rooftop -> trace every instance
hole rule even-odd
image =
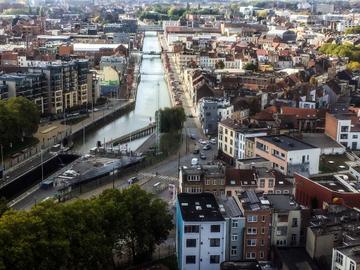
[[[358,265],[360,262],[360,244],[356,245],[347,246],[339,247],[335,248],[346,256],[350,258],[356,262]]]
[[[220,210],[224,218],[231,217],[231,218],[238,217],[242,217],[243,215],[242,211],[241,210],[237,204],[234,198],[235,197],[231,197],[223,196],[222,197],[218,197],[217,200]]]
[[[288,151],[292,151],[303,150],[312,149],[316,148],[316,147],[310,144],[304,142],[296,138],[285,135],[270,135],[266,136],[263,136],[256,138],[270,143],[284,150]]]
[[[345,147],[323,133],[302,133],[302,138],[301,138],[304,142],[315,146],[319,148],[343,148]]]
[[[330,173],[332,174],[326,174],[309,177],[311,178],[309,179],[333,191],[338,192],[344,192],[359,193],[360,191],[360,186],[356,180],[351,174],[347,174],[343,173],[336,174]]]
[[[188,193],[179,193],[178,196],[178,202],[181,212],[182,217],[184,221],[224,221],[223,215],[220,211],[218,204],[216,201],[215,196],[211,193],[190,194]]]
[[[257,193],[254,191],[245,191],[240,194],[238,198],[242,205],[245,210],[254,211],[262,210],[266,209],[270,209],[270,202],[267,200],[263,198],[263,194],[261,193]]]
[[[267,193],[266,198],[270,203],[272,207],[276,210],[282,211],[286,210],[285,211],[297,210],[301,208],[300,207],[294,200],[291,195],[285,194],[268,194]]]

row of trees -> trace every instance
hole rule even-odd
[[[165,240],[173,226],[172,219],[165,202],[144,191],[139,186],[135,185],[125,190],[121,191],[115,189],[104,191],[99,197],[88,200],[78,200],[72,203],[64,204],[57,204],[47,201],[35,206],[29,211],[18,211],[10,210],[4,213],[0,219],[0,269],[39,269],[115,269],[116,258],[126,255],[136,263],[144,261],[151,258],[156,245]]]
[[[341,44],[325,43],[320,47],[319,51],[325,54],[333,56],[343,57],[347,57],[352,61],[360,62],[360,47],[348,44]]]
[[[40,118],[40,114],[38,108],[34,103],[23,97],[14,97],[5,101],[0,99],[0,141],[3,146],[8,148],[10,144],[22,141],[26,137],[30,137],[37,131]]]
[[[345,30],[345,34],[360,34],[360,26],[353,26],[355,27],[351,27]]]

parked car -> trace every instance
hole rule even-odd
[[[210,144],[206,144],[203,148],[203,150],[210,150],[211,149],[211,145]]]
[[[128,179],[128,184],[130,185],[138,181],[138,178],[136,177],[130,177],[132,178]]]
[[[191,163],[192,166],[195,166],[199,164],[198,158],[192,158]]]
[[[208,142],[207,141],[203,139],[199,139],[199,141],[198,142],[203,145],[206,145]]]
[[[193,150],[193,154],[199,154],[200,151],[199,148],[196,148]]]
[[[204,153],[200,153],[200,159],[205,160],[206,160],[207,157],[206,156]]]
[[[212,144],[216,144],[217,142],[216,138],[212,138],[211,140],[210,138],[210,143]]]
[[[190,134],[190,138],[193,140],[197,139],[196,138],[195,134]]]

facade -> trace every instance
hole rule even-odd
[[[181,270],[219,270],[221,262],[225,261],[226,231],[226,222],[223,217],[213,194],[207,193],[195,194],[179,193],[176,206],[176,249],[178,260],[178,268]]]
[[[255,155],[266,159],[272,162],[274,168],[287,175],[292,175],[296,172],[300,172],[303,174],[317,174],[319,171],[320,149],[289,136],[285,135],[270,135],[272,136],[255,137]]]
[[[88,60],[75,60],[67,62],[36,62],[34,67],[29,68],[29,73],[38,74],[40,73],[45,74],[47,90],[46,88],[48,103],[48,113],[56,114],[61,113],[65,110],[72,107],[82,105],[88,103],[88,90],[91,86],[88,85],[89,64]]]
[[[113,68],[119,72],[123,72],[125,70],[127,62],[127,60],[125,56],[102,56],[100,60],[100,68],[101,70],[106,66],[112,67]]]
[[[333,249],[332,260],[332,270],[356,270],[360,269],[360,245],[358,244],[356,245],[347,246],[335,248]]]
[[[40,112],[43,113],[47,112],[48,108],[48,101],[46,83],[46,79],[44,74],[19,73],[12,73],[0,75],[0,84],[4,94],[1,95],[1,99],[22,96],[32,101],[37,105]]]
[[[256,259],[259,261],[268,261],[270,254],[270,244],[271,222],[271,209],[268,201],[265,201],[261,194],[253,191],[246,191],[239,195],[235,197],[237,201],[240,208],[244,214],[245,220],[244,240],[244,244],[243,259]]]
[[[216,196],[223,195],[225,194],[225,172],[225,168],[221,166],[217,165],[198,165],[200,166],[190,167],[183,166],[180,168],[179,179],[179,186],[180,192],[193,193],[198,193],[207,192],[212,193]]]
[[[290,195],[281,194],[269,194],[265,197],[270,203],[273,210],[272,216],[271,239],[271,245],[281,247],[295,246],[299,246],[300,240],[301,218],[301,209],[299,205],[294,201]]]
[[[237,261],[242,259],[243,251],[243,238],[245,223],[245,219],[234,197],[222,196],[217,198],[220,210],[226,222],[226,236],[225,243],[226,241],[225,252],[225,260],[230,261]]]
[[[356,150],[360,150],[360,127],[359,120],[356,114],[350,113],[344,113],[334,114],[326,113],[325,126],[325,134],[326,134],[333,139],[344,146],[351,149]]]

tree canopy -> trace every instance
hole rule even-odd
[[[179,131],[183,126],[184,121],[186,120],[186,116],[183,108],[181,107],[177,107],[173,108],[169,108],[161,109],[160,112],[160,131],[164,133],[173,132]]]
[[[345,34],[360,34],[360,26],[356,26],[348,28],[345,30]]]
[[[50,201],[43,202],[35,206],[29,211],[18,211],[10,210],[5,212],[0,219],[0,269],[108,269],[114,269],[114,256],[126,255],[136,263],[144,261],[150,258],[156,245],[164,241],[173,225],[166,203],[134,185],[122,191],[114,189],[105,191],[97,198],[86,200],[78,200],[72,203],[64,204],[56,204]]]
[[[2,142],[5,148],[11,143],[15,143],[22,140],[24,136],[25,137],[30,137],[37,131],[40,118],[40,114],[37,107],[34,103],[27,99],[23,97],[13,97],[6,101],[0,100],[0,142]]]
[[[249,70],[256,71],[257,69],[257,65],[252,63],[248,63],[246,64],[245,64],[244,68],[245,70]]]
[[[343,57],[347,57],[352,61],[356,61],[360,62],[360,47],[348,44],[341,44],[325,43],[320,47],[319,51],[325,54],[333,56]]]

